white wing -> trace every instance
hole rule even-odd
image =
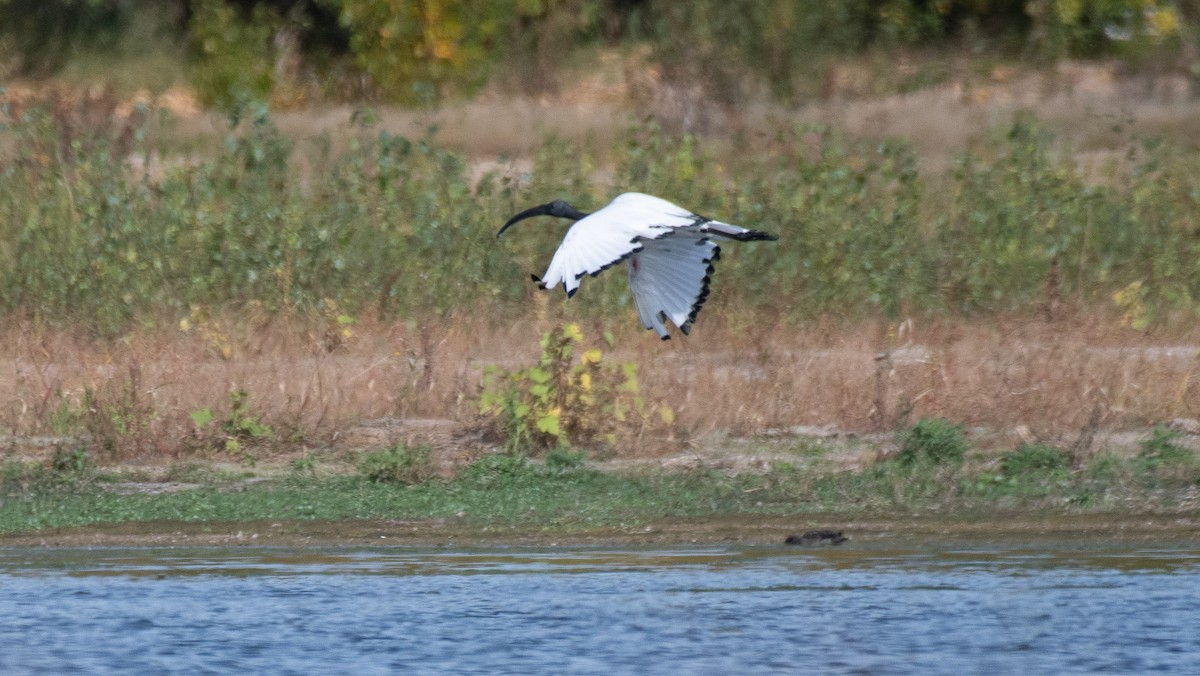
[[[631,255],[627,262],[630,286],[641,323],[648,329],[654,329],[663,340],[670,338],[664,324],[668,319],[686,335],[708,295],[713,265],[720,253],[719,247],[707,238],[692,230],[676,230],[674,236],[647,241],[643,250]]]
[[[578,221],[568,231],[540,282],[545,289],[561,284],[569,297],[575,293],[584,274],[594,276],[623,260],[628,260],[630,285],[640,320],[647,329],[654,329],[662,339],[669,338],[664,323],[669,320],[686,334],[708,295],[713,263],[719,256],[719,248],[710,238],[743,240],[776,239],[773,235],[707,219],[660,198],[638,193],[624,193],[600,210]]]
[[[562,283],[567,294],[572,296],[579,286],[579,280],[586,275],[594,276],[643,249],[647,241],[667,236],[678,229],[696,225],[703,220],[684,209],[662,199],[638,193],[624,193],[600,210],[578,221],[569,229],[540,282],[546,289]]]

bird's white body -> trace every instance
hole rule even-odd
[[[767,234],[704,218],[663,199],[640,193],[624,193],[598,211],[581,217],[568,231],[539,282],[545,289],[561,285],[569,296],[574,294],[585,274],[593,276],[622,261],[627,263],[630,286],[641,323],[648,329],[653,329],[663,339],[669,338],[665,324],[668,319],[686,334],[708,294],[711,274],[720,250],[713,238],[749,240],[776,238]]]

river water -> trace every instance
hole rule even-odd
[[[1131,545],[926,543],[912,548],[851,543],[837,548],[740,547],[491,549],[0,549],[0,673],[440,673],[669,674],[822,673],[919,674],[1200,673],[1200,544]]]

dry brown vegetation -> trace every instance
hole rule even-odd
[[[676,418],[671,426],[648,417],[636,443],[614,450],[620,456],[657,456],[702,448],[730,433],[737,435],[886,431],[929,416],[959,421],[998,433],[990,442],[1006,449],[1034,440],[1070,448],[1089,425],[1109,430],[1136,430],[1167,419],[1200,416],[1200,334],[1152,338],[1097,317],[1046,322],[1028,319],[807,327],[799,331],[757,322],[735,326],[709,315],[691,336],[662,343],[629,326],[606,359],[638,363],[644,398],[673,407]],[[550,320],[500,327],[463,320],[419,328],[401,323],[359,323],[350,337],[330,338],[323,327],[277,320],[217,337],[177,331],[147,331],[109,345],[27,325],[11,325],[4,330],[0,398],[7,403],[0,424],[22,440],[10,439],[8,452],[30,453],[38,436],[46,448],[71,444],[69,431],[81,424],[101,450],[106,436],[114,445],[102,454],[110,461],[172,461],[191,456],[239,460],[221,445],[228,433],[197,427],[191,413],[209,407],[218,421],[230,416],[230,392],[245,390],[249,414],[275,430],[274,441],[249,450],[266,456],[306,449],[355,450],[400,442],[432,442],[443,451],[466,452],[487,442],[466,433],[476,422],[481,370],[487,364],[515,366],[536,361],[537,335],[556,325]]]

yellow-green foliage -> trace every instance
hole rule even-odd
[[[616,2],[612,0],[313,0],[307,3],[272,0],[0,0],[0,68],[42,74],[88,59],[159,52],[174,60],[182,37],[190,44],[193,83],[207,102],[228,105],[249,97],[264,100],[297,77],[329,93],[362,93],[364,79],[384,98],[410,103],[430,103],[447,94],[470,93],[497,71],[525,90],[554,89],[558,69],[578,50],[588,50],[603,42],[647,45],[663,76],[705,86],[710,96],[732,102],[757,82],[782,97],[801,98],[820,92],[826,71],[836,59],[868,49],[915,45],[951,46],[1020,58],[1139,54],[1149,50],[1164,50],[1187,57],[1186,41],[1196,21],[1197,4],[1156,0],[721,0]],[[928,74],[902,78],[892,86],[917,86]]]
[[[257,5],[249,17],[244,16],[236,6],[222,0],[201,0],[195,4],[194,14],[189,26],[193,43],[198,54],[192,75],[198,91],[207,103],[228,107],[249,100],[264,100],[270,93],[274,85],[271,40],[273,34],[282,24],[282,19],[274,8],[267,5]]]
[[[249,393],[242,388],[229,391],[230,409],[228,416],[219,426],[219,431],[208,429],[209,424],[214,421],[215,415],[209,407],[190,412],[190,416],[198,434],[203,437],[215,437],[212,441],[219,441],[225,451],[233,453],[244,452],[245,446],[268,441],[275,436],[275,431],[271,426],[263,422],[260,415],[250,409],[248,403]]]
[[[486,0],[475,2],[460,2],[453,0],[324,0],[324,4],[337,8],[339,21],[349,34],[350,47],[359,68],[373,79],[374,83],[388,98],[409,103],[434,103],[444,88],[453,87],[469,91],[481,84],[496,50],[496,42],[512,8],[511,3]]]
[[[494,366],[485,369],[480,405],[481,412],[495,421],[513,451],[537,450],[573,444],[586,444],[598,441],[614,443],[619,433],[642,428],[647,408],[639,393],[636,365],[631,362],[616,364],[605,362],[600,347],[584,348],[575,359],[576,348],[582,344],[583,337],[578,325],[568,324],[555,331],[544,334],[541,340],[542,355],[538,364],[511,372]],[[662,419],[667,420],[670,414],[664,411]]]

